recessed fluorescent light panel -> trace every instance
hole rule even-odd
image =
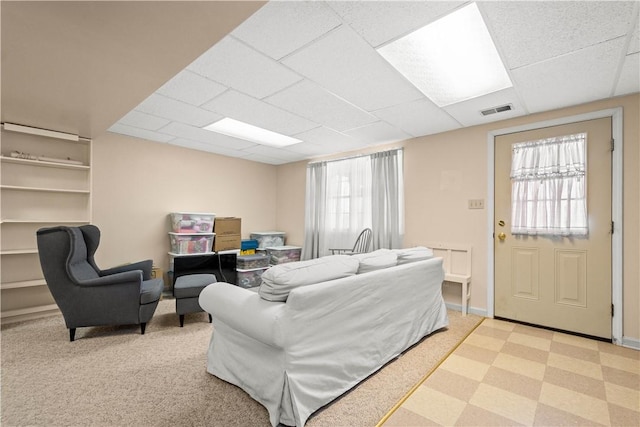
[[[422,28],[378,49],[378,51],[384,58],[436,104],[441,107],[511,87],[511,82],[476,4],[472,3]]]
[[[207,126],[204,129],[237,138],[246,140],[260,144],[265,145],[280,147],[291,145],[302,142],[301,140],[290,137],[242,122],[228,118],[224,118]]]

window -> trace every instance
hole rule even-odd
[[[308,259],[323,256],[329,253],[329,248],[345,248],[352,247],[359,233],[365,228],[371,228],[373,232],[373,249],[402,247],[404,229],[403,150],[397,149],[388,151],[333,161],[312,163],[307,166],[307,179],[305,217],[305,240],[302,257]]]
[[[369,157],[360,157],[339,161],[327,163],[327,174],[328,178],[327,189],[327,231],[342,234],[358,228],[371,228],[371,163]]]
[[[586,133],[571,135],[513,144],[511,176],[512,190],[512,234],[568,236],[584,236],[588,234],[586,187]]]

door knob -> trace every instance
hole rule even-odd
[[[498,234],[498,238],[500,241],[504,241],[506,238],[506,234],[503,232],[502,232]]]

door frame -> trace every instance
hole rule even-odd
[[[490,131],[487,137],[488,158],[487,219],[488,262],[487,275],[487,317],[494,318],[495,285],[494,264],[494,205],[495,199],[494,178],[495,162],[494,158],[495,150],[495,138],[502,135],[589,120],[610,117],[612,121],[612,136],[615,141],[615,148],[612,158],[612,220],[614,224],[614,231],[612,239],[612,304],[616,307],[612,319],[612,342],[617,345],[623,344],[623,240],[623,107],[618,107],[583,114],[548,120],[517,126]]]

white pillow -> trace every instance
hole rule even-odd
[[[263,299],[271,301],[286,301],[291,290],[297,287],[323,282],[357,274],[359,263],[357,259],[347,255],[333,255],[310,260],[287,263],[274,266],[270,268],[262,274],[261,279],[262,281],[258,293]]]
[[[358,274],[369,272],[390,267],[397,265],[397,256],[394,251],[387,249],[380,249],[373,252],[353,255],[351,256],[358,259],[360,263],[358,270]]]
[[[403,249],[396,249],[393,251],[397,254],[398,260],[397,264],[399,265],[428,259],[433,258],[434,254],[432,249],[420,246],[416,247]]]

